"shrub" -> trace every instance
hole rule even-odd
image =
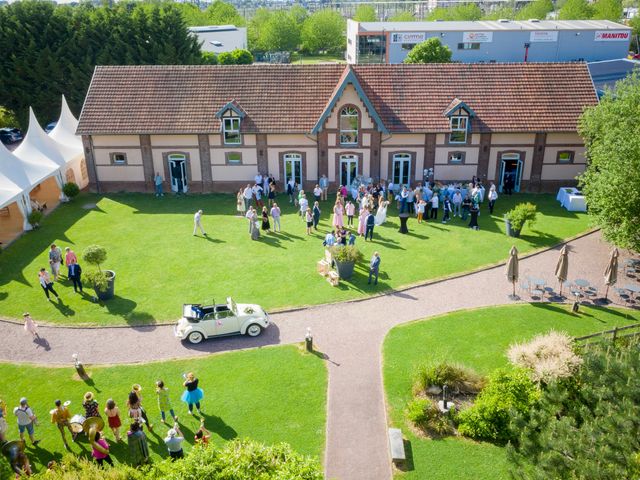
[[[512,229],[520,232],[528,221],[531,228],[536,221],[537,215],[537,211],[536,206],[529,202],[518,204],[506,214],[507,219],[510,221]]]
[[[352,246],[334,246],[330,248],[330,250],[333,260],[339,262],[356,262],[361,261],[363,257],[362,254],[355,246],[351,245]]]
[[[418,428],[427,433],[439,435],[445,435],[453,432],[453,426],[448,415],[442,413],[434,402],[428,399],[422,398],[415,398],[407,405],[406,412],[407,418]]]
[[[486,387],[480,392],[473,406],[460,412],[458,416],[458,430],[461,434],[472,438],[495,441],[501,443],[506,442],[515,438],[515,434],[510,427],[510,416],[514,413],[526,416],[538,400],[540,393],[526,371],[517,369],[513,371],[497,370],[490,375]]]
[[[510,346],[507,355],[512,364],[530,371],[531,378],[536,382],[542,382],[547,383],[555,379],[571,377],[582,363],[582,358],[574,352],[572,339],[565,333],[551,331],[547,334],[535,336],[530,342],[520,344],[516,343]]]
[[[472,370],[461,365],[444,362],[439,362],[441,363],[426,365],[419,367],[415,376],[414,389],[414,393],[424,392],[430,387],[434,386],[441,387],[446,384],[450,392],[461,394],[475,394],[481,389],[483,381],[482,377]]]
[[[92,285],[94,289],[100,292],[104,292],[107,290],[110,277],[106,272],[102,271],[97,271],[93,270],[86,273],[85,276],[86,280]]]
[[[77,184],[72,182],[69,182],[64,184],[62,190],[64,194],[64,195],[70,199],[72,199],[77,196],[80,192],[80,190]]]
[[[105,248],[98,245],[89,245],[84,251],[82,255],[83,260],[87,263],[97,266],[99,270],[101,270],[100,265],[106,261],[107,256],[107,252]]]
[[[34,476],[35,479],[52,480],[182,480],[204,479],[263,480],[323,480],[322,468],[316,459],[296,453],[288,444],[283,443],[270,446],[248,440],[234,440],[218,448],[212,444],[195,447],[181,461],[173,462],[167,459],[139,469],[120,464],[114,468],[106,466],[102,468],[93,462],[67,455],[57,469]]]
[[[34,228],[38,226],[41,221],[43,217],[43,213],[37,210],[32,210],[29,214],[27,218],[27,220]]]

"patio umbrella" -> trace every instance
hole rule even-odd
[[[608,292],[609,287],[617,282],[618,260],[619,253],[617,248],[613,248],[615,249],[611,253],[610,260],[605,270],[604,274],[604,278],[606,287],[605,300],[607,300]]]
[[[517,299],[515,292],[515,285],[518,280],[519,276],[519,265],[518,252],[515,246],[512,246],[507,264],[506,274],[507,278],[513,285],[513,292],[511,296],[513,300]]]
[[[568,254],[567,247],[566,245],[562,248],[555,271],[555,275],[558,280],[560,284],[560,291],[559,293],[562,297],[562,290],[563,282],[566,282],[568,274]]]

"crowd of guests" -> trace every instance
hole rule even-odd
[[[67,435],[68,431],[72,443],[76,442],[78,435],[89,435],[82,426],[88,424],[87,419],[98,417],[103,420],[104,428],[99,428],[95,437],[90,443],[92,456],[99,465],[106,463],[114,465],[110,453],[110,446],[103,431],[109,428],[116,443],[124,441],[120,431],[124,421],[123,416],[128,417],[128,428],[126,432],[126,439],[129,447],[130,463],[137,466],[149,462],[149,449],[145,428],[150,432],[155,431],[143,403],[142,388],[139,384],[134,384],[126,398],[124,413],[113,399],[109,398],[102,409],[93,391],[86,392],[82,399],[82,413],[72,415],[70,408],[71,402],[58,400],[53,401],[54,408],[49,412],[51,423],[58,428],[65,449],[70,450]],[[184,457],[183,443],[185,439],[178,422],[178,418],[173,408],[170,393],[162,380],[157,380],[155,386],[155,394],[160,415],[160,421],[169,427],[163,440],[169,457],[174,460]],[[204,397],[204,392],[199,386],[199,379],[191,372],[183,375],[184,391],[180,399],[188,406],[187,414],[193,415],[194,405],[201,418],[200,427],[194,435],[194,444],[207,444],[212,434],[205,428],[201,407],[201,402]],[[26,445],[25,432],[33,446],[37,446],[41,441],[35,437],[39,421],[27,398],[23,397],[13,411],[17,421],[19,436],[23,453]],[[7,404],[0,398],[0,450],[8,441]],[[21,460],[12,465],[17,478],[21,475],[31,475],[31,468],[28,462]],[[167,414],[171,416],[171,422],[167,418]]]

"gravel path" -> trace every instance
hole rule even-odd
[[[71,353],[78,353],[85,363],[101,364],[142,362],[199,356],[219,352],[303,341],[307,326],[312,329],[316,350],[322,352],[327,362],[329,373],[328,405],[325,465],[327,477],[343,480],[380,480],[392,478],[386,431],[387,426],[381,370],[381,346],[388,329],[401,323],[462,309],[510,303],[507,297],[511,289],[504,276],[504,265],[484,271],[363,300],[315,307],[270,315],[273,323],[258,339],[232,337],[205,342],[199,346],[189,346],[175,341],[170,326],[79,329],[60,327],[40,327],[40,334],[44,341],[37,346],[18,324],[0,321],[0,359],[13,362],[30,362],[46,364],[71,364]],[[610,248],[602,239],[598,231],[570,242],[569,279],[586,278],[601,288]],[[521,261],[519,272],[545,278],[550,285],[558,287],[553,275],[558,257],[559,247],[529,257]]]

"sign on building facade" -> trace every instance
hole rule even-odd
[[[463,43],[487,43],[492,42],[493,32],[463,32]]]
[[[426,32],[395,32],[391,34],[391,43],[398,44],[416,44],[425,41],[426,37]]]
[[[532,31],[530,34],[530,42],[558,42],[558,31]]]
[[[594,41],[630,41],[630,31],[620,30],[605,30],[603,31],[596,31]]]

